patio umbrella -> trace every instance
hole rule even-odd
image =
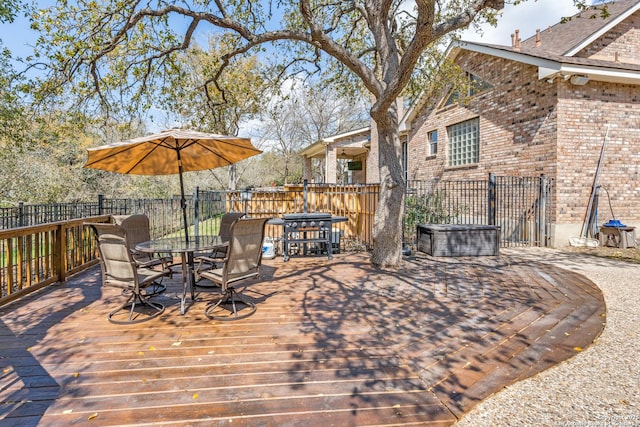
[[[88,149],[88,158],[84,167],[126,174],[149,175],[159,175],[178,174],[180,179],[181,205],[185,230],[185,240],[189,242],[186,202],[184,191],[183,172],[205,170],[229,165],[262,152],[252,145],[250,139],[206,133],[190,130],[172,129],[158,133]]]

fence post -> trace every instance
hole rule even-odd
[[[62,282],[66,280],[66,243],[65,245],[66,237],[66,228],[64,224],[59,224],[56,231],[55,236],[56,240],[54,243],[55,250],[54,257],[54,261],[55,275],[57,275],[58,281]]]
[[[200,187],[196,186],[193,197],[194,215],[194,235],[197,237],[199,234],[199,188]]]
[[[538,211],[538,227],[539,245],[543,247],[547,247],[546,224],[546,210],[547,188],[547,180],[545,175],[541,174],[539,182]]]
[[[307,185],[308,187],[308,183],[307,179],[304,179],[303,182],[303,212],[306,213],[308,212],[307,198],[308,194],[308,190]]]
[[[493,173],[489,173],[488,185],[488,189],[487,214],[487,225],[496,225],[496,177]]]
[[[18,207],[18,227],[23,227],[24,225],[24,204],[23,202],[19,202]]]
[[[103,215],[104,207],[104,196],[101,194],[99,194],[98,197],[98,215]]]

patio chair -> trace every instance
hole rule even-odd
[[[129,248],[138,267],[149,268],[159,266],[163,269],[168,268],[173,264],[173,256],[170,254],[156,254],[146,253],[135,250],[137,244],[151,240],[149,222],[148,216],[144,214],[135,214],[131,215],[116,215],[112,216],[114,223],[119,225],[126,230],[129,244]],[[161,284],[156,284],[148,287],[147,292],[150,294],[158,294],[166,291],[166,286]]]
[[[148,267],[139,267],[129,249],[130,244],[126,230],[118,224],[96,223],[84,223],[93,229],[98,248],[102,273],[102,282],[104,286],[110,286],[122,289],[124,295],[128,297],[125,302],[110,312],[107,317],[111,323],[120,324],[129,324],[138,323],[153,319],[164,312],[164,305],[149,300],[151,296],[142,291],[164,277],[172,274],[169,268],[156,269]]]
[[[262,246],[266,224],[268,218],[260,219],[243,219],[235,221],[231,227],[228,250],[221,267],[203,271],[200,273],[202,277],[207,279],[221,287],[221,297],[216,301],[208,305],[204,313],[209,319],[220,320],[233,320],[245,318],[253,314],[256,310],[255,304],[243,298],[236,290],[235,285],[241,281],[259,277],[262,258]]]
[[[195,269],[196,281],[200,278],[199,273],[204,270],[208,269],[215,268],[217,262],[222,262],[226,255],[226,249],[217,249],[209,253],[194,253],[194,261],[197,265]],[[222,219],[221,217],[218,235],[221,237],[222,241],[229,241],[231,228],[234,222],[244,217],[245,213],[239,212],[230,212],[223,214]]]

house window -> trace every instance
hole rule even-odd
[[[429,155],[434,157],[437,153],[438,134],[437,130],[435,130],[433,131],[428,132],[427,136],[429,145]]]
[[[448,137],[448,162],[449,166],[458,166],[478,163],[479,157],[479,119],[476,118],[452,125],[447,127]]]

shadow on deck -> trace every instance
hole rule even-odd
[[[364,254],[338,254],[330,261],[323,257],[294,258],[284,264],[280,258],[264,262],[264,278],[249,284],[243,293],[255,301],[259,310],[246,320],[224,323],[207,320],[203,311],[214,290],[198,289],[197,299],[182,317],[179,313],[178,279],[168,282],[168,292],[157,298],[169,307],[161,317],[139,325],[119,326],[108,323],[105,315],[120,297],[116,290],[101,287],[98,267],[0,309],[0,424],[53,426],[68,425],[248,425],[253,426],[450,425],[479,402],[513,382],[531,376],[570,357],[593,341],[603,329],[605,309],[602,293],[593,283],[575,273],[509,256],[470,258],[434,258],[421,254],[408,258],[400,269],[372,268]]]

